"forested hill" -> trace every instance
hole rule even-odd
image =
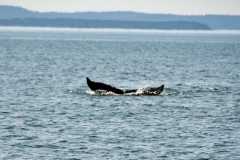
[[[6,6],[0,6],[0,26],[33,26],[74,27],[78,27],[105,28],[129,28],[152,29],[240,29],[240,16],[219,15],[191,16],[178,15],[168,14],[150,14],[134,12],[74,12],[70,13],[54,12],[38,12],[25,9],[20,7]]]

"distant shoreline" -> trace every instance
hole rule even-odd
[[[174,30],[176,29],[187,30],[191,29],[196,30],[210,30],[211,28],[207,25],[198,22],[190,21],[139,21],[117,20],[92,20],[80,19],[58,18],[54,19],[46,18],[15,18],[11,19],[0,19],[0,25],[3,26],[24,26],[29,27],[55,27],[82,28],[114,28],[135,29],[153,29]]]
[[[150,14],[138,12],[119,11],[107,12],[76,12],[72,13],[58,12],[40,12],[28,10],[24,8],[20,7],[8,6],[0,6],[0,25],[5,26],[22,26],[49,27],[54,27],[83,28],[114,28],[137,29],[153,29],[176,30],[204,30],[227,29],[240,29],[240,15],[186,15],[164,14]]]

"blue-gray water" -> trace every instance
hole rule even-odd
[[[0,159],[45,159],[62,159],[66,160],[75,159],[100,159],[123,160],[128,159],[199,160],[240,160],[240,32],[221,32],[151,31],[147,32],[141,31],[61,30],[7,29],[1,28],[0,33]],[[87,93],[88,89],[85,81],[86,75],[97,81],[102,81],[123,88],[135,88],[165,84],[166,89],[162,96],[94,96]]]

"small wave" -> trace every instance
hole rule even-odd
[[[101,90],[94,91],[88,90],[85,92],[90,95],[97,96],[115,96],[120,95],[109,91]]]
[[[165,91],[164,89],[163,95],[171,96],[174,95],[179,95],[180,93],[180,91],[176,89],[170,88],[165,88]]]
[[[121,94],[117,94],[110,91],[101,90],[93,91],[88,89],[86,90],[78,88],[74,89],[69,89],[65,90],[66,95],[67,94],[80,95],[86,94],[94,96],[147,96],[145,92],[144,92],[147,87],[138,88],[136,92]],[[153,96],[170,96],[179,95],[180,93],[181,92],[177,89],[171,88],[164,88],[163,92],[160,94],[150,95]]]
[[[147,96],[145,92],[144,93],[144,88],[140,88],[138,89],[137,90],[137,91],[132,93],[118,94],[114,93],[110,91],[100,90],[95,91],[87,90],[86,93],[90,95],[97,96]],[[160,96],[164,95],[164,91],[163,93],[154,95],[150,95],[153,96]],[[150,96],[149,94],[148,96]]]

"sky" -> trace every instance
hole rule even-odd
[[[42,11],[42,12],[49,11],[69,12],[82,11],[133,11],[151,13],[168,13],[188,15],[196,14],[200,15],[211,14],[219,14],[236,15],[240,15],[240,0],[0,0],[0,5],[9,5],[20,6],[31,10]]]

